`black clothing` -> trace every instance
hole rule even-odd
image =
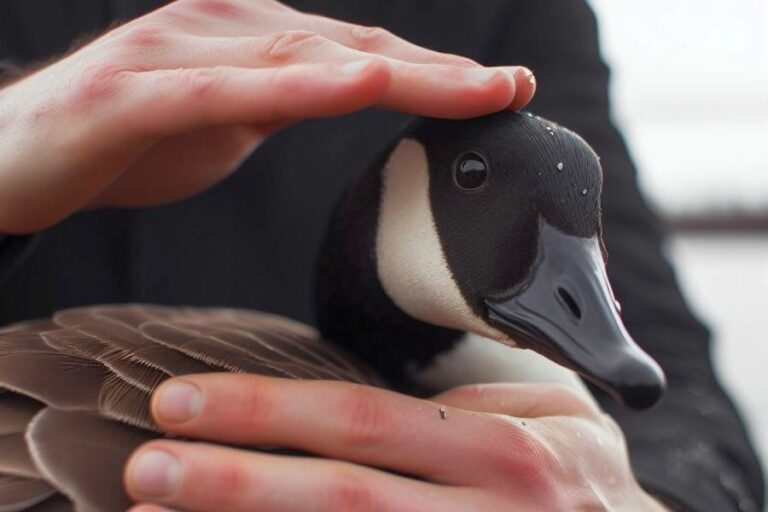
[[[600,154],[605,171],[604,218],[610,277],[623,308],[625,322],[637,341],[665,367],[671,387],[663,404],[650,412],[636,413],[620,408],[595,389],[595,394],[626,432],[636,473],[642,484],[680,510],[699,512],[762,511],[763,491],[761,471],[737,413],[718,384],[711,365],[709,332],[692,316],[680,292],[671,267],[662,255],[662,229],[637,189],[636,172],[620,135],[610,123],[607,89],[608,71],[599,55],[594,16],[581,0],[451,0],[292,0],[294,7],[360,23],[381,25],[414,42],[434,49],[464,54],[488,64],[526,64],[536,71],[540,86],[531,110],[580,132]],[[28,241],[8,237],[0,246],[0,324],[52,314],[55,309],[88,304],[129,301],[171,304],[240,306],[271,311],[312,322],[311,288],[315,258],[332,205],[352,176],[364,169],[405,120],[398,114],[370,111],[338,119],[304,123],[269,138],[236,175],[201,195],[175,205],[143,211],[102,211],[78,214]],[[78,35],[103,28],[115,18],[132,17],[164,2],[145,0],[4,0],[0,5],[0,58],[25,64],[63,52]]]

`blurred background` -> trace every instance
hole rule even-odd
[[[750,423],[752,434],[764,461],[768,461],[768,229],[768,0],[692,0],[627,2],[612,0],[590,0],[601,24],[603,53],[613,70],[612,89],[615,119],[625,134],[640,171],[645,192],[673,229],[668,250],[692,306],[713,330],[720,375]]]

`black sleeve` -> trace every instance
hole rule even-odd
[[[646,413],[627,411],[595,388],[594,392],[604,408],[617,420],[626,434],[637,479],[650,491],[663,499],[673,509],[689,512],[762,512],[764,495],[761,469],[740,416],[718,382],[712,364],[710,333],[692,314],[681,293],[673,270],[663,253],[664,237],[662,226],[640,193],[635,169],[621,136],[611,122],[608,98],[608,69],[600,57],[596,21],[588,6],[580,0],[534,0],[516,3],[504,32],[498,64],[527,64],[536,72],[540,88],[530,110],[568,126],[583,135],[601,157],[604,171],[604,233],[609,256],[608,270],[628,328],[638,343],[662,365],[669,379],[669,392],[661,405]]]

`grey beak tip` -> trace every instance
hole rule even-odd
[[[617,399],[625,405],[633,409],[640,410],[650,409],[659,403],[666,391],[666,379],[664,373],[656,363],[649,358],[645,361],[639,361],[635,364],[622,368],[619,373],[620,377],[612,385],[601,386],[615,394]]]

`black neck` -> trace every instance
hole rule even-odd
[[[361,176],[336,207],[320,257],[316,294],[320,330],[323,336],[344,348],[374,367],[393,385],[402,389],[412,389],[407,370],[426,366],[439,354],[452,348],[461,336],[460,332],[439,327],[416,320],[400,310],[385,292],[378,277],[376,255],[376,238],[381,200],[381,171],[395,145],[394,143],[365,174]]]

